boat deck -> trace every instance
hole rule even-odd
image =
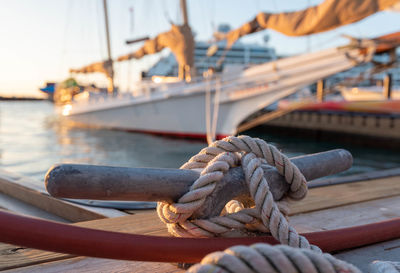
[[[400,217],[400,174],[398,170],[390,173],[391,177],[374,178],[351,183],[346,183],[322,187],[312,188],[305,199],[292,205],[290,221],[299,232],[326,230],[365,224]],[[69,255],[31,249],[5,244],[0,244],[0,271],[13,272],[151,272],[184,272],[175,265],[177,264],[112,260],[84,257],[76,257]],[[99,229],[151,235],[168,236],[165,226],[159,221],[154,210],[130,211],[122,211],[104,210],[106,216],[97,211],[97,220],[93,220],[93,214],[88,214],[86,221],[72,224]],[[359,267],[363,272],[367,271],[369,263],[376,259],[398,261],[400,256],[400,237],[399,239],[350,250],[335,254],[339,258],[352,263]],[[3,185],[12,183],[21,178],[2,173],[0,181],[0,190],[6,195],[13,191],[3,192]],[[119,212],[122,216],[110,218],[103,217],[117,216]],[[44,196],[44,193],[34,193]],[[24,202],[29,203],[25,198]]]

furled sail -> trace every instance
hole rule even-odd
[[[125,61],[133,58],[137,59],[149,54],[153,54],[158,52],[165,48],[169,48],[174,54],[180,67],[192,67],[194,62],[193,52],[194,50],[194,40],[192,32],[190,26],[186,24],[179,26],[173,24],[170,30],[166,32],[162,33],[158,35],[154,38],[146,41],[142,47],[136,51],[132,53],[118,57],[117,61]]]
[[[319,5],[295,12],[289,12],[273,14],[271,13],[260,13],[251,21],[246,23],[237,29],[231,31],[226,34],[218,34],[217,38],[223,39],[227,40],[228,47],[231,47],[240,37],[265,29],[272,29],[289,36],[299,36],[312,34],[330,30],[338,27],[356,22],[370,15],[385,9],[389,8],[399,2],[399,0],[326,0]]]
[[[96,72],[103,73],[108,77],[112,77],[112,61],[106,60],[108,61],[97,62],[83,67],[78,69],[70,69],[70,72],[73,73],[94,73]]]

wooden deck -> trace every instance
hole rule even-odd
[[[299,232],[326,230],[375,222],[400,217],[400,175],[352,183],[335,185],[310,189],[308,196],[303,200],[292,205],[292,215],[290,219]],[[6,244],[0,244],[0,269],[9,272],[144,272],[184,272],[173,264],[110,260],[84,257],[75,257],[68,255],[18,247]],[[100,229],[152,235],[168,236],[166,229],[158,219],[154,209],[145,211],[130,211],[131,215],[119,217],[93,220],[76,223],[74,225],[89,227]],[[391,260],[400,260],[400,237],[399,239],[374,245],[347,251],[336,254],[338,258],[351,262],[358,266],[363,272],[367,271],[368,263],[376,259]],[[7,180],[3,177],[0,181]]]

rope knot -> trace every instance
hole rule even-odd
[[[175,203],[170,204],[163,202],[158,203],[157,211],[161,220],[166,223],[169,231],[176,236],[192,237],[229,236],[230,232],[236,230],[248,232],[254,230],[269,232],[280,241],[297,245],[304,242],[297,233],[293,234],[285,217],[288,211],[286,201],[275,203],[264,175],[262,165],[267,164],[276,167],[279,173],[284,176],[290,187],[289,197],[299,199],[306,195],[307,187],[305,179],[296,166],[291,163],[289,159],[273,146],[260,139],[243,136],[236,137],[231,136],[222,140],[216,141],[202,150],[180,168],[185,169],[202,169],[200,176],[193,184],[188,192]],[[222,215],[206,219],[190,219],[194,213],[203,205],[206,199],[215,189],[218,182],[222,179],[229,169],[241,165],[242,167],[251,197],[254,201],[255,207],[247,207],[237,201],[232,201],[228,203]]]
[[[175,203],[171,204],[160,202],[157,207],[157,211],[161,220],[167,224],[169,232],[176,236],[189,237],[229,236],[234,230],[256,230],[269,233],[283,245],[273,246],[265,244],[256,244],[249,247],[245,246],[235,246],[226,250],[209,254],[198,264],[190,268],[189,272],[300,272],[337,272],[362,273],[352,265],[335,258],[329,254],[324,254],[317,246],[312,245],[289,224],[287,219],[288,207],[285,199],[279,202],[275,202],[268,183],[264,175],[262,165],[266,163],[276,168],[290,186],[287,196],[294,199],[302,199],[307,193],[307,182],[297,167],[275,147],[260,139],[243,136],[236,137],[232,136],[212,143],[209,147],[203,149],[180,168],[187,169],[203,168],[199,178],[194,182],[189,191],[185,194]],[[249,208],[236,200],[229,201],[225,207],[225,211],[222,215],[206,219],[189,219],[204,203],[206,198],[213,192],[217,184],[230,168],[240,165],[243,169],[245,180],[255,205]],[[399,264],[391,263],[385,263],[384,267],[395,268]]]

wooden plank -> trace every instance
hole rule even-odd
[[[6,244],[0,244],[0,271],[16,268],[24,267],[41,263],[46,262],[62,260],[75,257],[72,255],[60,254],[51,252],[41,251],[34,249],[29,249],[12,245]]]
[[[164,236],[169,235],[164,224],[159,220],[157,215],[153,209],[148,211],[141,211],[136,215],[132,215],[109,219],[103,219],[78,223],[74,224],[75,225],[105,230],[109,230],[134,233],[139,234],[157,235]],[[70,258],[74,256],[69,255],[32,249],[22,248],[7,244],[0,244],[0,270],[4,270],[32,265],[40,263],[61,260]]]
[[[380,199],[343,206],[340,206],[324,210],[320,210],[302,214],[298,214],[290,217],[290,223],[294,225],[299,232],[319,231],[335,229],[339,227],[348,227],[358,225],[367,224],[390,219],[400,217],[400,196],[390,198]]]
[[[21,214],[27,215],[29,216],[41,218],[49,220],[61,222],[70,223],[70,221],[65,220],[65,219],[35,207],[18,200],[8,196],[1,193],[0,194],[0,208]]]
[[[382,199],[346,206],[334,208],[322,211],[318,211],[291,217],[291,221],[296,227],[301,232],[322,230],[364,224],[389,219],[400,216],[400,196],[386,199]],[[16,268],[10,272],[96,272],[100,269],[105,272],[117,271],[148,272],[181,272],[172,264],[155,263],[123,261],[117,261],[104,259],[88,258],[81,257],[67,260],[68,256],[58,257],[65,260],[54,262],[50,262],[52,257],[54,261],[57,254],[49,253],[47,257],[40,251],[30,250],[29,255],[35,254],[34,258],[41,259],[40,264],[33,266]],[[78,224],[89,227],[94,226],[102,229],[126,231],[140,233],[159,235],[166,235],[166,230],[153,211],[142,212],[134,216],[92,221]],[[366,256],[359,262],[355,258],[358,254],[357,253],[350,256],[349,261],[357,265],[362,267],[364,262],[368,258],[373,260],[373,256]],[[392,250],[387,248],[385,253],[397,253],[395,248]],[[24,251],[14,247],[16,253]],[[387,258],[392,256],[382,256]],[[376,253],[376,251],[370,253]]]
[[[0,173],[0,193],[14,198],[50,213],[73,222],[77,222],[91,220],[100,219],[108,217],[117,217],[126,215],[126,213],[117,210],[91,207],[75,204],[61,200],[39,192],[38,186],[29,178],[1,170]]]
[[[178,268],[176,265],[167,263],[144,262],[126,261],[122,261],[105,259],[87,258],[80,257],[61,261],[44,263],[33,266],[11,270],[5,272],[24,273],[31,273],[54,272],[68,272],[72,273],[77,272],[93,273],[102,272],[133,272],[140,273],[157,272],[170,273],[185,272],[185,270]]]
[[[392,168],[394,169],[381,170],[373,171],[351,175],[339,177],[321,178],[313,180],[308,182],[308,187],[313,188],[332,185],[343,184],[351,182],[358,182],[371,180],[384,178],[396,176],[400,176],[400,168]]]
[[[304,199],[299,202],[291,202],[291,215],[319,210],[362,202],[377,199],[390,197],[400,195],[400,177],[398,176],[372,180],[364,182],[357,182],[310,189],[305,199]]]
[[[12,197],[21,201],[32,205],[50,213],[57,215],[65,219],[75,222],[105,218],[105,216],[101,214],[91,211],[86,210],[76,205],[39,193],[36,191],[15,183],[12,181],[7,180],[0,176],[0,192],[4,194]]]

